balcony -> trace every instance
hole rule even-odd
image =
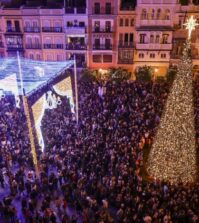
[[[147,43],[137,43],[136,45],[136,49],[139,50],[172,50],[172,44],[170,43],[163,44]]]
[[[106,8],[103,7],[99,8],[93,8],[92,13],[94,15],[113,15],[114,13],[114,8],[113,7],[109,8]]]
[[[41,49],[41,47],[42,49],[41,44],[26,44],[26,49]]]
[[[113,33],[113,30],[110,28],[106,28],[102,29],[104,28],[98,29],[100,28],[95,28],[93,31],[93,33]]]
[[[113,46],[111,44],[99,45],[94,44],[93,46],[93,50],[112,50],[113,48]]]
[[[63,49],[63,47],[64,49],[63,44],[44,44],[43,47],[45,49]]]
[[[68,7],[66,8],[65,9],[65,13],[68,14],[86,14],[86,8],[78,8]]]
[[[24,27],[24,32],[29,33],[39,33],[40,31],[40,27]]]
[[[140,20],[139,24],[137,25],[140,26],[157,26],[155,27],[159,26],[162,27],[164,26],[171,27],[173,26],[173,22],[172,20],[168,20],[164,19],[165,20],[151,19],[148,19],[144,20]]]
[[[62,27],[42,27],[42,32],[50,32],[61,33],[63,31]]]
[[[123,48],[130,49],[128,48],[133,49],[134,47],[134,43],[132,42],[127,43],[129,42],[123,42],[125,43],[119,43],[118,48]]]
[[[86,50],[87,49],[87,45],[86,44],[82,44],[68,43],[70,44],[66,44],[66,50]]]
[[[132,58],[130,59],[124,59],[120,58],[122,59],[118,59],[118,64],[133,64],[133,59]]]
[[[19,51],[23,50],[23,45],[21,44],[8,44],[7,46],[7,50],[10,51],[16,51],[21,50]]]
[[[11,27],[7,27],[6,34],[11,34],[9,33],[14,34],[12,33],[17,34],[21,34],[22,35],[20,28]]]
[[[67,35],[68,33],[71,34],[85,34],[86,32],[86,27],[72,26],[67,26],[66,29]]]

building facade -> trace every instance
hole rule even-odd
[[[193,0],[188,1],[187,5],[180,4],[179,0],[137,0],[136,6],[125,0],[85,0],[85,4],[79,5],[67,5],[63,8],[58,8],[54,9],[38,7],[33,8],[22,6],[19,8],[0,8],[0,57],[15,56],[17,51],[23,56],[30,59],[52,61],[61,61],[76,58],[78,68],[105,69],[112,67],[122,67],[127,69],[133,73],[140,67],[145,65],[153,67],[156,76],[165,75],[169,66],[178,64],[187,35],[187,31],[183,25],[187,19],[193,14],[199,22],[199,5]],[[192,40],[192,54],[195,74],[199,69],[199,26],[193,33]]]

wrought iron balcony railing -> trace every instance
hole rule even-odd
[[[6,32],[9,33],[21,33],[21,29],[20,28],[12,27],[7,27]]]
[[[92,11],[92,14],[97,15],[101,15],[99,14],[104,15],[110,15],[114,14],[114,8],[112,7],[108,8],[110,7],[104,7],[106,8],[102,7],[98,8],[99,7],[94,7]]]
[[[39,33],[41,31],[40,27],[24,27],[24,32],[31,33]]]
[[[114,47],[110,44],[109,44],[101,45],[103,44],[99,45],[94,44],[93,46],[93,50],[112,50],[113,48]]]
[[[101,29],[103,28],[99,29],[101,28],[95,28],[93,31],[93,33],[113,33],[113,30],[111,28],[107,28]]]
[[[63,44],[44,44],[43,47],[45,49],[63,49]]]
[[[41,49],[41,47],[42,49],[41,44],[26,44],[26,49]]]
[[[21,44],[8,44],[7,46],[7,50],[23,50],[23,45]]]
[[[63,31],[62,27],[42,27],[42,32],[52,32],[61,33]]]
[[[118,48],[134,48],[134,46],[135,46],[133,42],[127,42],[125,43],[119,43]]]
[[[133,59],[132,58],[130,59],[118,59],[118,64],[133,64]]]
[[[68,43],[70,44],[66,44],[66,50],[86,50],[87,48],[86,44],[82,44]]]

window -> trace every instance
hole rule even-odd
[[[12,31],[12,24],[10,20],[9,20],[5,23],[7,23],[7,29],[8,33],[10,31]]]
[[[85,22],[79,22],[79,27],[85,27]]]
[[[165,14],[165,18],[166,20],[170,20],[170,10],[168,9],[166,9]]]
[[[130,43],[133,43],[134,37],[133,33],[130,33],[129,40]]]
[[[105,48],[107,49],[111,49],[111,40],[106,38],[105,41]]]
[[[14,21],[15,27],[16,32],[20,32],[20,25],[19,21]]]
[[[100,32],[100,21],[95,21],[94,25],[95,29],[94,27],[95,31],[96,32]]]
[[[156,10],[152,9],[151,14],[151,18],[152,20],[155,19],[155,11]]]
[[[122,28],[123,24],[123,20],[124,19],[120,18],[120,25]]]
[[[124,42],[127,43],[128,43],[128,33],[125,33],[124,38]]]
[[[155,43],[159,43],[160,41],[160,36],[158,35],[156,35]]]
[[[38,25],[37,21],[33,21],[33,27],[38,27]]]
[[[32,53],[31,55],[30,53],[29,58],[33,60],[34,59],[34,55]]]
[[[102,61],[102,56],[100,55],[93,55],[93,62],[96,63],[101,63]]]
[[[153,53],[151,53],[150,56],[150,58],[155,58],[155,54]]]
[[[139,58],[144,58],[144,53],[139,53]]]
[[[119,36],[119,40],[120,46],[123,42],[123,33],[120,33]]]
[[[161,54],[161,58],[164,59],[162,58],[166,58],[166,54]]]
[[[107,32],[111,32],[111,22],[110,21],[106,21],[105,24],[105,31]]]
[[[95,3],[94,8],[94,13],[96,14],[100,14],[100,3]]]
[[[158,9],[157,12],[157,18],[158,20],[161,19],[161,9]]]
[[[100,39],[95,39],[94,42],[95,49],[99,49],[100,47]]]
[[[141,18],[141,20],[146,20],[147,18],[147,13],[146,9],[142,9]]]
[[[163,44],[168,44],[168,39],[169,35],[167,34],[163,34],[162,41]]]
[[[134,19],[131,19],[131,25],[133,28],[134,24]]]
[[[128,27],[129,25],[129,19],[125,19],[125,26]]]
[[[31,26],[29,21],[25,21],[25,27],[30,27]]]
[[[105,13],[107,14],[111,14],[111,3],[106,3],[105,10],[106,10]]]
[[[112,55],[103,55],[103,62],[106,63],[112,63]]]
[[[154,43],[154,35],[150,35],[150,43]]]
[[[36,54],[36,58],[37,60],[41,60],[41,58],[40,54]]]
[[[145,43],[145,38],[146,34],[140,34],[140,43]]]

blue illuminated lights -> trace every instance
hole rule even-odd
[[[20,58],[21,67],[22,75],[22,83],[26,94],[28,94],[35,90],[40,86],[48,82],[49,81],[53,78],[57,76],[63,71],[73,66],[74,65],[74,61],[73,60],[67,61],[52,62],[40,61],[36,61],[28,59]],[[18,62],[17,58],[0,58],[0,89],[2,89],[5,93],[7,92],[11,92],[16,95],[21,95],[23,94],[23,90],[21,88],[19,69]]]

